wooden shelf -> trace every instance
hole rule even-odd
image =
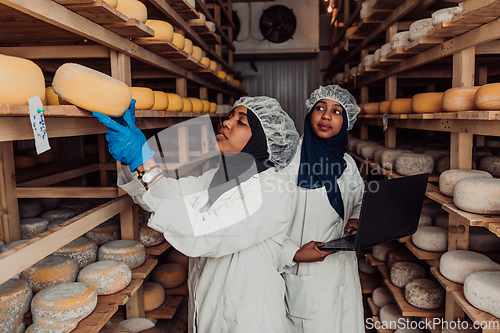
[[[390,270],[384,262],[384,265],[377,266],[377,267],[381,273],[384,279],[390,280]]]
[[[379,69],[387,67],[392,66],[401,61],[401,59],[388,59],[385,57],[381,57],[373,66],[373,68]]]
[[[461,210],[453,204],[444,204],[443,209],[447,212],[456,216],[468,222],[470,226],[481,226],[487,228],[495,234],[500,237],[500,215],[483,215],[466,212]]]
[[[187,281],[180,286],[176,288],[172,288],[166,289],[165,290],[166,295],[188,295],[188,286]]]
[[[411,240],[410,240],[405,243],[408,249],[420,260],[436,260],[440,259],[444,252],[433,252],[422,250],[415,246]]]
[[[482,311],[472,306],[466,299],[464,295],[463,291],[453,291],[452,293],[453,297],[462,309],[473,322],[485,323],[489,323],[491,325],[497,325],[494,327],[500,327],[500,319],[492,315]],[[488,332],[495,332],[495,330],[488,330]],[[484,329],[483,332],[487,332]]]
[[[149,255],[153,255],[158,256],[162,254],[168,249],[172,246],[170,244],[169,242],[165,240],[164,242],[158,245],[149,247],[146,247],[146,254]]]
[[[143,283],[143,279],[136,279],[138,280],[133,279],[130,284],[126,288],[121,291],[114,294],[108,295],[98,296],[98,303],[115,303],[119,305],[125,305],[128,301],[132,295],[134,295],[137,290],[141,287]]]
[[[415,54],[415,52],[406,52],[404,48],[396,48],[398,49],[393,49],[387,54],[386,58],[389,59],[398,59],[403,60],[401,59],[407,58]]]
[[[183,299],[183,296],[176,296],[166,295],[164,303],[157,309],[145,312],[145,318],[152,319],[172,319],[176,312]]]
[[[379,261],[374,258],[372,254],[366,254],[366,257],[372,266],[380,266],[385,265],[385,262]]]
[[[463,289],[463,285],[453,282],[447,279],[440,273],[439,268],[440,267],[431,267],[431,272],[438,281],[444,288],[447,291],[462,291]]]
[[[220,36],[218,35],[214,32],[204,23],[190,23],[189,25],[195,32],[199,34],[202,39],[204,39],[207,44],[216,44],[220,43]]]
[[[92,313],[77,324],[79,325],[71,332],[78,333],[95,333],[99,332],[104,325],[108,322],[118,309],[118,305],[115,303],[98,302],[96,307]]]
[[[195,19],[199,18],[198,12],[185,0],[169,0],[168,3],[184,20]]]
[[[372,298],[369,297],[367,300],[369,307],[373,316],[378,316],[380,311],[380,308],[376,306],[373,302]]]
[[[436,202],[442,205],[445,204],[453,204],[453,198],[448,197],[441,193],[438,187],[432,184],[428,183],[427,185],[426,196]]]
[[[158,261],[157,259],[148,258],[141,266],[134,269],[132,269],[132,279],[145,279],[151,272],[155,267],[157,265]]]
[[[404,52],[407,53],[418,53],[426,50],[442,43],[448,39],[444,38],[437,38],[423,37],[409,43],[408,45],[404,47]]]
[[[382,285],[379,274],[367,274],[360,271],[357,273],[359,274],[360,282],[362,290],[362,294],[369,294],[373,293],[374,290]]]

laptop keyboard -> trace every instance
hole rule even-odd
[[[325,243],[324,245],[325,247],[329,247],[329,245],[334,245],[334,247],[339,248],[353,248],[354,246],[355,239],[356,235],[349,235],[349,236],[339,239],[330,241]]]

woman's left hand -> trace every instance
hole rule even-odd
[[[359,219],[349,219],[344,229],[347,233],[350,233],[356,230],[357,230],[358,226]]]

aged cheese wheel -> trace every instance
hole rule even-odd
[[[200,61],[200,64],[205,68],[209,68],[210,64],[210,59],[207,57],[202,57]]]
[[[163,234],[149,227],[145,224],[141,224],[139,230],[140,240],[142,244],[146,247],[153,246],[160,244],[165,240]]]
[[[46,104],[49,105],[59,105],[61,104],[57,95],[54,91],[52,87],[53,86],[50,86],[46,88]]]
[[[163,39],[167,40],[172,41],[174,36],[174,32],[173,28],[171,24],[167,22],[159,20],[152,20],[148,19],[145,23],[147,26],[154,30],[154,37],[150,37],[138,38],[141,39]]]
[[[111,219],[103,223],[89,231],[85,233],[85,237],[89,238],[99,245],[99,246],[112,241],[119,240],[121,235],[120,232],[120,222]]]
[[[114,117],[122,116],[125,110],[129,107],[132,96],[130,88],[124,83],[107,75],[81,65],[72,63],[66,63],[59,67],[56,72],[52,84],[53,88],[57,95],[70,103],[89,111],[96,111]]]
[[[172,249],[168,254],[166,258],[166,261],[170,263],[176,263],[181,264],[187,271],[189,268],[189,257],[188,257],[174,248],[172,248]]]
[[[412,113],[412,109],[411,106],[412,102],[412,98],[400,98],[398,99],[392,100],[390,106],[390,113],[395,114],[403,114]]]
[[[209,67],[212,71],[216,71],[217,67],[217,62],[213,60],[210,61],[210,65]]]
[[[52,222],[59,219],[69,219],[75,216],[76,216],[76,212],[74,210],[68,209],[55,209],[53,210],[47,211],[42,214],[41,217],[49,221],[50,222]]]
[[[347,150],[355,152],[356,150],[355,146],[358,142],[365,141],[358,138],[353,137],[349,137],[348,139]]]
[[[209,112],[210,110],[210,102],[206,100],[202,100],[203,106],[203,112]]]
[[[384,58],[391,52],[392,48],[392,47],[391,43],[387,43],[381,46],[381,57]]]
[[[487,252],[500,251],[500,238],[495,234],[494,234],[487,229],[482,227],[470,227],[469,232],[469,244],[468,249],[471,251],[482,252],[480,253]]]
[[[470,274],[465,280],[464,287],[464,294],[469,303],[480,310],[489,313],[498,318],[500,318],[500,272],[494,272],[482,271]]]
[[[352,76],[356,75],[358,71],[358,68],[356,67],[354,67],[350,69],[349,74]]]
[[[34,326],[33,332],[70,332],[77,326],[78,322],[85,318],[94,310],[97,304],[97,294],[93,288],[83,283],[73,282],[56,285],[45,289],[33,297],[31,308],[33,323],[30,327]]]
[[[500,156],[485,156],[480,160],[479,169],[483,170],[489,173],[493,176],[496,177],[500,177]]]
[[[74,211],[78,215],[84,212],[89,210],[91,207],[91,202],[88,201],[83,199],[66,199],[60,204],[59,209],[66,209]]]
[[[487,84],[480,87],[477,91],[475,97],[475,104],[477,109],[482,110],[500,110],[500,83],[490,83],[492,84]]]
[[[202,49],[198,46],[193,46],[193,50],[192,54],[193,58],[195,58],[197,62],[201,61],[202,57],[203,57],[203,53]]]
[[[449,156],[444,156],[440,158],[439,157],[438,163],[436,167],[436,171],[441,174],[442,173],[448,170],[450,170],[450,156],[448,155]],[[474,169],[476,168],[476,164],[474,160],[472,160],[471,163],[472,169]]]
[[[200,13],[198,13],[198,18],[194,19],[190,19],[186,21],[189,24],[204,24],[206,21],[206,16],[204,14]]]
[[[178,33],[174,33],[172,41],[173,44],[181,50],[184,49],[185,44],[185,40],[184,36]]]
[[[215,32],[216,31],[216,27],[215,23],[211,22],[212,21],[209,21],[205,22],[206,27],[212,32]]]
[[[374,59],[375,63],[379,61],[380,61],[381,57],[381,48],[377,49],[374,53]]]
[[[394,298],[392,294],[387,287],[383,286],[375,289],[372,294],[372,300],[375,305],[380,308],[388,304],[394,304],[395,302]]]
[[[134,18],[143,23],[147,23],[147,9],[145,5],[141,2],[137,0],[119,0],[116,9],[117,10],[125,15],[130,18]]]
[[[409,150],[393,149],[388,149],[383,151],[380,159],[382,167],[389,170],[394,170],[395,168],[395,163],[399,155],[412,153],[413,152]]]
[[[193,51],[193,42],[189,38],[185,38],[183,51],[187,53],[187,54],[192,55]]]
[[[434,113],[443,111],[442,104],[443,93],[439,92],[429,92],[427,93],[422,93],[414,95],[412,98],[411,108],[414,113]]]
[[[379,105],[379,113],[386,114],[390,112],[390,107],[391,101],[381,101]]]
[[[453,198],[456,206],[461,209],[472,213],[483,214],[500,214],[500,179],[490,178],[467,178],[459,181],[455,184]]]
[[[424,201],[421,212],[422,213],[429,215],[434,220],[437,216],[438,215],[443,213],[444,212],[441,205],[429,199],[424,199]]]
[[[421,226],[423,227],[418,227],[417,231],[412,235],[412,240],[415,246],[419,248],[427,251],[436,252],[442,252],[447,250],[448,244],[448,230],[446,229],[434,226]]]
[[[366,103],[363,108],[364,112],[364,113],[369,114],[378,114],[379,112],[379,104],[381,103]]]
[[[187,272],[185,268],[181,264],[175,263],[168,263],[157,266],[154,270],[152,274],[152,280],[160,284],[165,288],[175,288],[181,285],[186,281],[187,277]]]
[[[363,146],[361,149],[361,156],[367,160],[373,160],[375,152],[375,151],[381,148],[385,148],[383,146],[377,143],[369,145],[367,145]]]
[[[397,32],[392,38],[391,41],[391,49],[404,48],[409,42],[410,32],[408,31]]]
[[[425,173],[432,173],[434,166],[434,162],[431,156],[423,154],[402,154],[397,157],[395,163],[396,172],[401,175],[405,176],[409,176],[414,175]]]
[[[443,228],[448,229],[449,221],[449,214],[447,213],[443,214],[439,214],[435,219],[435,226]]]
[[[391,266],[390,275],[391,283],[400,288],[404,288],[410,282],[417,279],[425,278],[425,269],[421,266],[416,263],[412,262],[398,262]]]
[[[120,322],[120,328],[124,329],[126,333],[127,332],[133,333],[140,332],[153,328],[155,325],[151,320],[144,318],[131,318]]]
[[[441,192],[445,195],[449,197],[453,197],[453,193],[454,187],[457,182],[462,179],[469,178],[492,178],[492,175],[487,172],[483,171],[475,170],[471,170],[453,169],[445,171],[440,175],[439,180],[439,188]]]
[[[374,153],[374,158],[373,158],[376,163],[380,165],[382,164],[382,162],[381,160],[383,152],[389,149],[390,148],[381,147],[377,149],[376,149]]]
[[[440,308],[444,304],[445,298],[445,292],[443,288],[437,283],[433,281],[426,279],[417,279],[408,283],[405,288],[405,298],[408,303],[418,308],[430,310]]]
[[[23,315],[29,310],[32,297],[33,294],[30,286],[25,281],[15,278],[11,278],[0,285],[0,327],[3,332],[17,332],[15,329],[21,325],[23,321]]]
[[[192,112],[193,110],[193,106],[192,101],[188,98],[182,98],[183,103],[183,107],[182,112]]]
[[[27,241],[28,240],[19,240],[3,245],[0,249],[0,253],[6,252],[7,251]]]
[[[105,244],[100,247],[98,253],[98,260],[116,260],[121,261],[127,264],[132,269],[140,266],[144,263],[146,254],[144,245],[141,242],[133,240],[116,240]]]
[[[368,258],[361,258],[358,263],[358,267],[360,271],[366,274],[376,274],[379,272],[376,266],[372,266],[368,260],[366,259]]]
[[[379,313],[380,321],[384,327],[389,328],[387,329],[395,330],[399,325],[398,321],[403,320],[406,322],[407,319],[411,319],[411,317],[407,317],[403,316],[399,308],[396,304],[387,304],[381,308]]]
[[[482,158],[487,156],[491,156],[493,155],[492,152],[488,151],[482,151],[474,150],[473,148],[472,155],[472,159],[477,163],[479,163]]]
[[[375,55],[373,54],[368,54],[370,55],[365,56],[363,60],[363,63],[364,67],[372,67],[374,65],[375,61]]]
[[[167,96],[164,92],[160,91],[153,91],[154,95],[154,104],[151,110],[159,111],[163,111],[167,109],[169,101]]]
[[[463,87],[451,88],[445,91],[442,100],[442,106],[444,111],[470,111],[476,109],[475,101],[475,97],[476,93],[480,86],[475,86],[473,87]]]
[[[372,247],[372,256],[377,260],[385,262],[387,258],[388,253],[398,248],[399,244],[396,242],[389,242],[387,243],[383,243]]]
[[[357,68],[357,72],[360,73],[364,72],[365,71],[365,67],[363,63],[364,62],[362,62],[358,64]]]
[[[450,151],[448,150],[443,150],[432,149],[428,150],[424,150],[423,153],[432,157],[434,162],[434,166],[436,167],[440,158],[445,156],[449,156],[450,155]]]
[[[387,258],[387,267],[390,268],[396,263],[399,262],[418,262],[418,260],[409,250],[405,248],[400,248],[402,249],[397,249],[392,251],[388,253]]]
[[[166,93],[166,94],[168,98],[168,104],[167,111],[173,111],[175,112],[183,110],[184,107],[183,100],[180,96],[174,93]]]
[[[90,239],[85,237],[79,237],[54,252],[55,255],[69,257],[76,261],[79,269],[81,269],[97,260],[97,251],[98,247],[96,243]]]
[[[38,216],[43,213],[43,206],[41,201],[37,199],[19,199],[18,202],[19,218],[22,219],[30,218]]]
[[[34,237],[46,231],[49,223],[46,219],[40,218],[36,218],[21,219],[20,222],[21,235],[21,239],[29,239]]]
[[[409,28],[409,40],[412,41],[423,37],[427,37],[427,32],[433,28],[432,18],[427,18],[425,19],[418,20],[412,23]]]
[[[152,108],[154,106],[155,102],[155,96],[154,92],[150,88],[142,87],[131,87],[132,94],[132,98],[136,100],[136,102],[135,106],[136,110],[148,110]]]
[[[227,74],[225,71],[217,71],[217,75],[220,79],[225,80],[226,80]]]
[[[189,98],[193,106],[192,112],[202,112],[204,107],[203,104],[203,102],[198,98]]]
[[[440,271],[443,276],[452,281],[458,283],[463,284],[467,276],[474,272],[481,271],[500,271],[500,265],[494,262],[489,258],[483,254],[476,252],[464,250],[447,251],[440,259]]]
[[[446,8],[435,11],[431,16],[432,20],[432,24],[435,26],[444,21],[450,20],[456,15],[457,15],[462,12],[462,7],[458,6],[454,7],[448,8]]]
[[[418,227],[419,226],[432,226],[433,224],[432,218],[428,215],[424,213],[421,213],[419,219]]]
[[[377,142],[371,141],[361,141],[363,142],[359,142],[356,146],[356,153],[359,155],[361,155],[361,149],[366,146],[379,146],[381,145]]]
[[[109,295],[120,291],[126,288],[130,284],[132,277],[132,273],[130,267],[125,263],[121,261],[111,260],[102,260],[90,264],[82,269],[78,275],[78,282],[85,283],[94,288],[98,295]]]
[[[144,309],[146,312],[156,309],[162,305],[165,299],[165,290],[162,285],[157,283],[151,282],[144,282],[143,286],[144,300]]]
[[[217,109],[217,104],[213,102],[210,102],[210,111],[208,112],[212,113],[215,113]]]
[[[361,19],[365,19],[370,15],[373,6],[372,1],[368,0],[364,0],[361,5],[360,16]]]
[[[6,104],[14,104],[27,105],[29,97],[39,96],[44,106],[46,102],[45,80],[43,73],[39,66],[30,60],[22,58],[4,55],[0,54],[0,100]]]
[[[21,274],[21,278],[29,283],[34,293],[36,293],[44,289],[57,284],[72,282],[76,281],[76,279],[78,272],[78,264],[71,258],[54,255],[50,255],[25,270]]]
[[[104,2],[105,2],[111,6],[111,7],[116,8],[118,4],[118,0],[104,0]]]
[[[15,168],[17,169],[21,169],[30,168],[36,165],[36,160],[33,156],[23,155],[18,155],[17,157],[16,155],[14,159],[15,163]]]

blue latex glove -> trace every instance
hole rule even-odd
[[[147,144],[146,139],[141,130],[136,127],[135,122],[135,100],[132,99],[131,104],[122,117],[113,119],[106,115],[96,112],[92,113],[98,120],[106,126],[107,131],[106,138],[108,142],[108,148],[111,155],[117,160],[125,164],[129,165],[131,171],[135,171],[137,167],[143,164],[152,157],[154,153]]]

